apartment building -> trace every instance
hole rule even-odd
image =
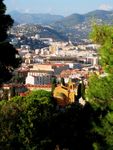
[[[64,70],[65,70],[69,69],[69,65],[63,64],[35,64],[34,63],[33,68],[30,69],[26,78],[26,84],[39,85],[43,85],[50,84],[51,82],[51,80],[52,76],[57,75],[58,75]]]

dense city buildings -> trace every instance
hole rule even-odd
[[[98,64],[98,57],[97,50],[99,47],[99,45],[91,43],[90,41],[83,39],[83,43],[79,43],[73,44],[72,40],[66,41],[60,40],[51,36],[47,36],[47,34],[45,38],[44,34],[39,33],[46,29],[42,29],[39,25],[33,25],[22,24],[14,26],[8,33],[9,35],[9,39],[10,43],[14,45],[18,51],[22,59],[22,63],[21,66],[14,71],[13,78],[9,81],[7,85],[3,86],[6,88],[7,87],[16,87],[17,91],[16,93],[20,94],[25,91],[18,90],[17,86],[18,84],[18,87],[23,87],[20,85],[24,85],[25,90],[26,89],[25,87],[30,90],[37,89],[44,89],[51,90],[51,81],[54,76],[57,78],[57,82],[59,82],[62,76],[67,84],[70,79],[77,81],[75,80],[79,80],[84,79],[84,82],[86,82],[90,72],[98,72],[100,68]]]

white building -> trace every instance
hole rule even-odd
[[[95,57],[91,56],[93,57],[88,57],[87,56],[86,61],[92,65],[93,66],[94,66],[98,65],[99,61],[97,56]]]
[[[64,70],[65,70],[69,69],[69,65],[57,64],[34,64],[33,68],[31,68],[29,72],[28,73],[28,74],[26,78],[26,84],[39,85],[50,84],[51,82],[51,78],[53,75],[57,75],[59,74]]]
[[[26,84],[39,85],[46,85],[51,83],[51,79],[52,75],[47,73],[37,73],[37,76],[35,72],[35,75],[33,75],[30,73],[28,73],[28,75],[26,79]]]

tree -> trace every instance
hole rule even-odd
[[[89,101],[94,110],[94,113],[96,117],[92,116],[93,120],[92,121],[93,128],[92,129],[92,134],[95,135],[96,139],[93,139],[93,145],[95,150],[107,150],[105,149],[112,150],[113,148],[113,141],[112,143],[113,135],[113,90],[113,75],[112,77],[113,71],[113,26],[105,25],[100,25],[102,26],[96,25],[95,24],[93,30],[91,34],[92,40],[96,43],[100,45],[99,51],[98,51],[100,63],[104,71],[104,74],[99,76],[95,75],[91,76],[89,80],[89,86],[87,92],[88,101]]]
[[[23,111],[21,106],[19,106],[19,104],[12,101],[11,102],[7,101],[1,101],[0,104],[0,138],[1,136],[0,141],[0,149],[10,149],[14,150],[16,147],[17,145],[17,149],[24,148],[24,146],[21,141],[20,136],[19,138],[21,124],[23,123],[22,113]]]
[[[18,51],[13,47],[14,46],[10,44],[7,39],[8,37],[7,31],[10,29],[13,24],[13,20],[12,19],[9,15],[5,14],[6,8],[5,3],[4,5],[3,0],[1,0],[0,3],[0,84],[4,82],[5,82],[11,78],[13,70],[17,67],[18,67],[21,62],[21,60],[19,56]]]
[[[83,80],[81,81],[80,82],[77,89],[77,100],[79,100],[79,98],[83,97],[81,98],[85,99],[85,86]]]
[[[51,91],[52,95],[55,88],[57,85],[57,80],[55,76],[53,76],[51,80],[51,86],[52,84]]]
[[[98,25],[94,25],[93,29],[90,35],[90,38],[91,36],[93,42],[95,42],[95,43],[100,45],[100,48],[98,52],[100,60],[99,58],[99,60],[101,65],[105,72],[110,73],[108,74],[112,74],[113,72],[113,26],[105,25],[100,26]]]
[[[78,150],[86,149],[88,150],[92,150],[91,142],[91,138],[89,138],[90,132],[89,134],[91,121],[90,118],[90,113],[89,109],[83,108],[79,103],[75,103],[67,106],[62,109],[64,110],[59,110],[59,112],[55,112],[57,113],[53,115],[52,120],[51,131],[52,129],[52,143],[54,143],[60,147],[60,150],[66,149],[73,150],[77,149]]]
[[[65,85],[65,81],[63,77],[61,79],[61,83],[64,87]]]
[[[54,104],[53,100],[51,96],[51,92],[40,90],[38,91],[34,91],[30,93],[26,97],[22,97],[18,96],[14,97],[9,101],[0,101],[0,149],[23,149],[32,150],[30,149],[38,150],[36,149],[43,150],[54,150],[56,146],[61,148],[60,150],[67,148],[67,149],[76,150],[74,149],[80,150],[85,149],[89,150],[93,150],[92,147],[92,140],[90,130],[92,126],[91,124],[92,114],[93,112],[91,106],[87,104],[84,107],[78,103],[74,103],[70,105],[68,105],[62,108],[57,109],[57,108]]]
[[[38,90],[40,91],[35,91],[31,92],[28,96],[24,97],[17,96],[13,98],[9,101],[0,101],[0,149],[29,149],[27,150],[35,149],[33,150],[39,149],[43,150],[50,149],[51,145],[50,128],[51,117],[54,111],[53,107],[53,103],[51,97],[51,92],[46,91],[42,90]]]

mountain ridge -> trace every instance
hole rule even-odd
[[[47,25],[57,21],[58,20],[65,18],[64,17],[60,15],[54,15],[47,13],[48,14],[38,13],[39,14],[35,13],[22,13],[17,11],[13,11],[9,13],[13,19],[17,22],[21,24],[23,23],[30,24],[38,24],[45,25],[46,24]]]
[[[81,39],[86,38],[88,38],[88,35],[91,30],[92,24],[94,22],[98,24],[107,24],[112,25],[113,23],[113,10],[109,11],[101,10],[95,10],[84,14],[80,14],[76,13],[70,15],[66,17],[57,15],[45,14],[27,14],[27,15],[22,13],[14,12],[12,14],[12,18],[18,22],[29,24],[39,24],[43,26],[47,26],[48,25],[53,29],[57,31],[60,35],[63,34],[63,36],[67,37],[71,40]],[[23,18],[24,22],[21,22]],[[26,20],[26,19],[29,21],[28,23]],[[15,18],[13,17],[15,14]],[[18,18],[17,20],[15,19]]]
[[[62,15],[55,15],[47,13],[24,13],[17,11],[14,10],[14,11],[9,12],[9,13],[16,22],[23,23],[33,23],[37,24],[35,23],[40,24],[49,24],[59,21],[57,22],[62,21],[66,22],[66,20],[73,18],[71,19],[75,19],[75,21],[73,22],[77,23],[81,23],[82,20],[83,22],[86,18],[91,17],[97,17],[105,19],[103,18],[107,17],[105,18],[110,17],[108,16],[112,14],[113,16],[113,10],[109,11],[103,10],[97,10],[91,11],[87,13],[84,14],[74,13],[65,17]]]
[[[52,24],[52,27],[56,29],[57,31],[62,32],[71,40],[72,40],[75,39],[73,40],[79,39],[88,38],[89,32],[91,31],[92,25],[93,23],[102,24],[107,24],[112,25],[113,23],[113,11],[96,10],[92,11],[82,15],[76,13],[66,17],[61,20],[56,22]]]

